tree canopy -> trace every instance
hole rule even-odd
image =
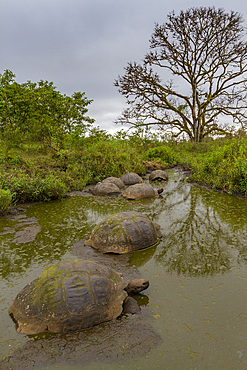
[[[144,58],[141,65],[135,62],[128,63],[123,76],[119,76],[115,83],[120,93],[126,97],[128,106],[117,120],[116,123],[127,123],[135,127],[155,125],[163,130],[172,130],[176,137],[185,132],[191,141],[200,142],[206,137],[227,132],[227,125],[239,124],[243,127],[247,122],[247,50],[246,31],[241,14],[234,11],[227,13],[222,9],[215,9],[215,7],[199,7],[182,11],[177,15],[173,12],[168,14],[168,21],[162,25],[156,24],[150,42],[150,51]],[[163,82],[162,77],[171,78],[167,82]]]
[[[20,84],[16,82],[14,73],[7,69],[0,76],[0,133],[4,138],[8,138],[13,141],[21,142],[23,140],[28,140],[37,141],[51,145],[51,142],[61,143],[66,135],[82,135],[94,121],[86,115],[88,111],[87,106],[93,101],[87,99],[84,92],[74,92],[71,97],[61,94],[51,82],[40,80],[37,84],[30,81]]]

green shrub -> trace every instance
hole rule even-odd
[[[21,174],[20,176],[16,176],[10,175],[5,177],[1,179],[3,188],[9,189],[14,196],[14,200],[19,203],[38,201],[48,201],[54,199],[61,199],[65,194],[67,190],[65,185],[62,180],[53,175],[47,175],[46,177],[42,178],[38,176],[29,177],[27,174]]]
[[[62,199],[67,191],[67,188],[61,179],[51,174],[51,175],[46,176],[45,178],[41,180],[41,194],[42,200],[47,201],[53,199]]]
[[[1,189],[0,187],[0,215],[4,214],[5,213],[9,210],[11,203],[12,199],[12,195],[10,191],[10,190]]]
[[[143,156],[145,160],[151,160],[156,161],[161,160],[163,164],[168,165],[174,165],[178,163],[179,161],[179,156],[175,153],[173,149],[165,145],[161,146],[160,146],[153,148],[152,148],[146,151]]]
[[[142,160],[141,152],[135,147],[124,141],[118,140],[99,139],[93,142],[92,142],[90,137],[89,140],[84,142],[83,148],[75,153],[70,159],[70,164],[69,164],[66,172],[71,175],[72,178],[79,180],[80,178],[85,179],[90,182],[93,181],[95,182],[100,181],[106,177],[110,176],[114,176],[118,177],[124,173],[132,171],[139,173],[144,173],[145,169]]]
[[[69,190],[81,190],[88,184],[92,183],[93,181],[93,176],[90,170],[87,170],[80,160],[75,162],[71,162],[67,167],[66,173],[64,173],[60,175],[65,183]]]
[[[247,194],[247,138],[241,139],[234,139],[226,142],[222,147],[218,147],[209,154],[207,154],[199,159],[195,158],[192,162],[193,175],[191,176],[191,180],[209,185],[214,188],[223,190],[230,193],[237,192]]]

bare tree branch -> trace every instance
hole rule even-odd
[[[228,128],[222,129],[218,124],[220,116],[231,116],[233,121],[244,126],[247,122],[247,52],[246,31],[242,24],[243,20],[240,14],[233,11],[227,13],[222,9],[201,7],[199,8],[191,8],[177,15],[173,12],[168,15],[168,21],[162,25],[156,24],[150,42],[150,51],[145,57],[142,65],[135,63],[129,63],[125,69],[125,74],[118,77],[115,83],[120,93],[126,96],[128,107],[118,119],[116,123],[128,123],[134,126],[140,126],[157,125],[166,129],[175,129],[178,134],[186,133],[192,141],[200,141],[207,136],[226,132]],[[177,87],[172,79],[163,83],[156,69],[170,74],[176,81]]]

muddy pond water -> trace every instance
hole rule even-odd
[[[189,184],[182,173],[170,169],[169,180],[164,186],[164,192],[156,198],[143,200],[131,201],[120,198],[99,198],[91,196],[73,196],[60,201],[32,205],[17,214],[0,219],[0,369],[159,369],[247,369],[247,201]],[[139,315],[125,316],[83,331],[60,335],[55,334],[23,335],[16,333],[14,324],[8,314],[8,310],[17,293],[27,284],[36,278],[47,267],[66,258],[84,258],[103,263],[122,273],[127,280],[137,276],[149,279],[150,287],[137,298],[142,310]],[[103,254],[83,245],[83,240],[102,219],[115,212],[133,210],[145,214],[160,225],[163,237],[157,245],[145,250],[117,256]]]

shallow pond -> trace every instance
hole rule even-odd
[[[135,201],[130,201],[119,198],[99,198],[91,196],[73,196],[62,201],[32,205],[16,215],[0,218],[0,369],[118,369],[122,368],[135,369],[247,369],[247,363],[247,224],[247,201],[188,184],[183,174],[168,170],[169,180],[164,186],[164,191],[158,198]],[[8,315],[8,310],[17,293],[28,283],[34,279],[47,267],[60,260],[73,257],[85,258],[104,263],[121,272],[126,279],[141,276],[150,280],[150,287],[138,299],[141,306],[141,315],[125,316],[84,331],[61,335],[43,334],[30,336],[18,334],[11,319]],[[163,237],[158,245],[145,250],[119,256],[105,255],[83,246],[82,239],[91,232],[95,225],[110,214],[127,210],[134,210],[145,214],[161,226]]]

